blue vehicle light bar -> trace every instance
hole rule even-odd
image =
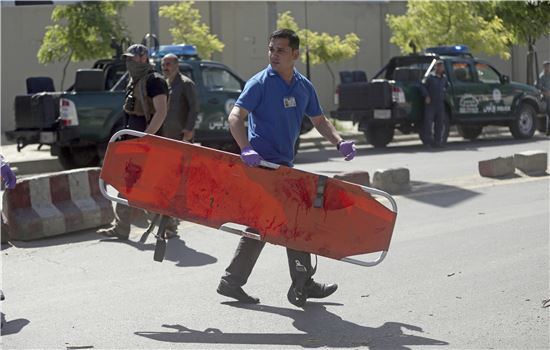
[[[452,46],[442,46],[432,47],[426,48],[425,52],[427,53],[431,53],[439,55],[451,55],[449,56],[458,55],[463,55],[470,54],[470,51],[468,46],[464,45],[456,45]]]
[[[195,46],[186,44],[182,44],[180,45],[161,45],[158,50],[159,51],[154,52],[150,52],[150,58],[161,58],[166,55],[171,53],[179,57],[198,57],[198,52]]]

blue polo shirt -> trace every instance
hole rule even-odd
[[[277,72],[269,66],[248,80],[244,89],[235,104],[249,111],[248,120],[248,138],[252,147],[264,159],[270,162],[292,166],[294,158],[294,145],[299,135],[304,114],[310,117],[318,116],[323,114],[318,98],[312,83],[295,69],[291,85],[287,84]]]

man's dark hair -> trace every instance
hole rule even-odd
[[[275,31],[270,35],[269,40],[270,41],[273,39],[285,38],[289,40],[289,47],[290,47],[294,50],[299,49],[300,41],[300,40],[297,34],[293,30],[289,29],[280,29]]]

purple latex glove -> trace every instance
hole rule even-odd
[[[242,149],[241,154],[241,158],[243,162],[249,166],[253,166],[254,167],[259,165],[261,160],[263,160],[259,154],[250,147],[246,147]]]
[[[338,149],[343,156],[344,156],[346,161],[350,161],[354,158],[356,154],[356,150],[355,146],[354,141],[341,141],[339,144]]]
[[[1,167],[1,175],[2,179],[4,182],[7,189],[11,189],[15,188],[16,184],[16,177],[15,175],[9,166],[9,165],[6,164]]]

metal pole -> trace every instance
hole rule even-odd
[[[308,24],[307,5],[307,1],[308,0],[304,1],[305,13],[305,17],[306,41],[306,76],[308,80],[311,80],[310,75],[310,59],[309,55],[308,36]]]
[[[149,1],[150,33],[155,35],[159,42],[160,44],[159,29],[159,5],[158,1]]]

